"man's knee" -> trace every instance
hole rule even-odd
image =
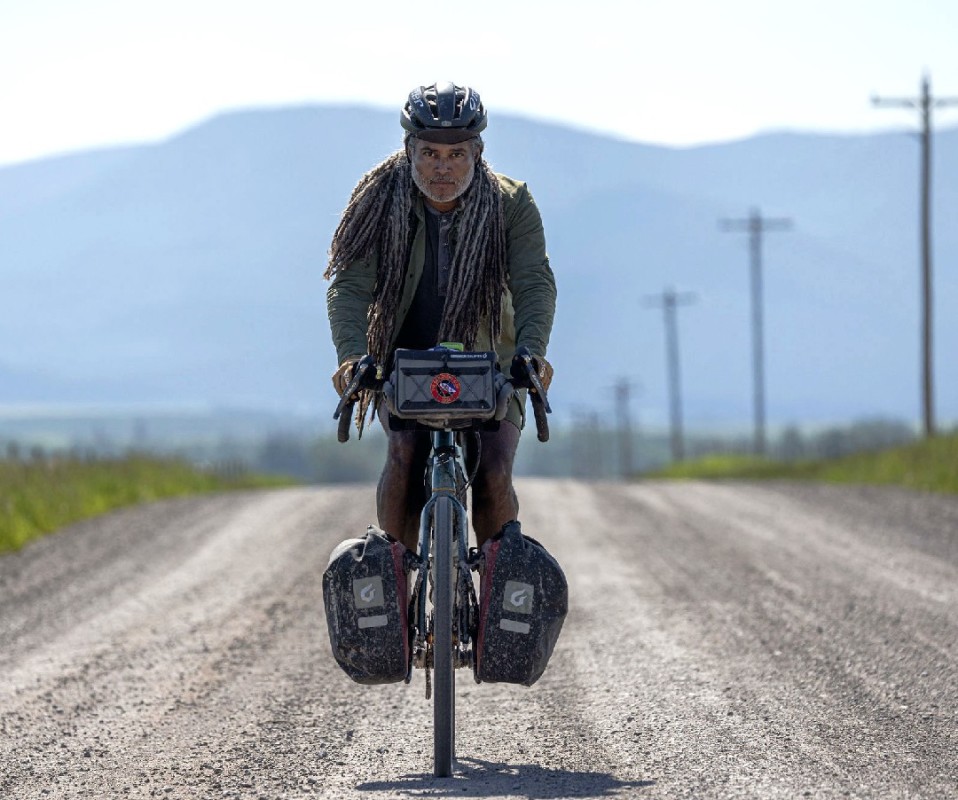
[[[475,502],[480,503],[494,502],[510,498],[515,498],[512,473],[513,463],[511,458],[484,458],[480,462],[473,484],[473,495]]]
[[[519,430],[509,422],[503,422],[499,430],[494,435],[484,436],[482,441],[476,478],[476,482],[494,489],[501,490],[511,489],[513,465],[519,436]]]
[[[386,470],[392,470],[398,473],[405,473],[425,468],[429,449],[427,441],[424,445],[419,436],[412,432],[390,432],[388,436],[386,460]]]
[[[492,490],[506,490],[512,487],[512,461],[488,461],[480,465],[474,481],[474,485]]]

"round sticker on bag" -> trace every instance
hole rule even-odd
[[[457,377],[448,373],[441,373],[435,376],[431,384],[431,393],[433,398],[438,402],[442,404],[448,404],[453,402],[458,399],[461,392],[461,386]]]

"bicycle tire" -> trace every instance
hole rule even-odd
[[[433,651],[434,673],[434,773],[436,777],[448,777],[452,775],[455,733],[455,668],[453,648],[453,633],[455,588],[453,550],[453,526],[456,520],[451,498],[441,497],[435,503],[433,520],[434,532],[433,569],[434,587],[434,626]]]

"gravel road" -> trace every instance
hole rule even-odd
[[[177,500],[119,512],[68,529],[0,560],[0,798],[10,798],[400,798],[404,797],[559,798],[958,798],[958,498],[891,490],[766,484],[644,483],[632,485],[529,480],[519,484],[524,530],[547,544],[565,567],[570,583],[570,614],[548,671],[534,688],[474,684],[468,672],[459,673],[457,775],[441,781],[431,777],[431,713],[418,672],[410,686],[361,687],[350,682],[333,662],[326,637],[320,577],[334,543],[363,531],[374,512],[371,487],[280,490]]]

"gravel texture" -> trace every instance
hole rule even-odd
[[[333,546],[374,520],[372,487],[277,490],[170,501],[115,513],[71,528],[0,559],[0,798],[332,798],[469,797],[496,798],[958,798],[958,498],[900,491],[779,484],[644,483],[631,485],[528,480],[519,484],[523,529],[546,545],[565,567],[570,587],[570,614],[548,671],[534,687],[475,684],[467,671],[458,673],[458,769],[453,779],[432,778],[431,709],[418,671],[411,685],[364,687],[351,683],[331,659],[322,607],[321,575]]]

